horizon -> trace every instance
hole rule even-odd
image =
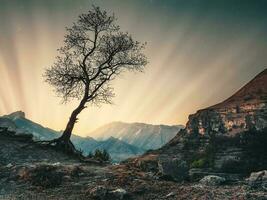
[[[125,73],[113,83],[116,96],[113,100],[114,105],[104,105],[99,108],[90,106],[82,112],[73,132],[81,136],[94,136],[88,134],[106,124],[118,121],[129,123],[143,123],[155,125],[185,125],[189,115],[200,109],[214,105],[228,98],[258,74],[266,68],[267,58],[265,54],[267,50],[267,41],[265,37],[267,30],[267,14],[263,13],[267,6],[267,2],[261,1],[243,1],[227,2],[206,0],[202,1],[162,1],[158,0],[136,1],[126,1],[114,0],[106,2],[81,0],[75,1],[12,1],[2,0],[0,4],[0,76],[1,80],[0,89],[0,115],[8,114],[21,109],[30,120],[55,130],[63,130],[73,109],[77,104],[77,100],[64,104],[60,104],[60,99],[53,93],[53,89],[45,83],[42,77],[45,68],[49,66],[54,62],[57,55],[56,49],[60,47],[64,38],[65,28],[74,22],[79,14],[84,13],[94,4],[110,12],[114,12],[123,31],[128,31],[136,40],[147,43],[146,53],[149,63],[144,73]]]
[[[110,125],[116,123],[121,123],[130,125],[131,124],[142,124],[154,126],[167,126],[171,127],[180,126],[184,126],[185,128],[185,125],[179,124],[170,125],[166,124],[152,124],[140,122],[133,122],[117,121],[111,121],[110,123],[104,124],[100,126],[88,133],[87,134],[79,135],[74,132],[73,134],[77,136],[86,137],[96,137],[94,135],[90,135],[90,133],[92,133],[102,128]],[[24,115],[25,119],[26,119],[34,123],[36,123],[42,126],[42,127],[50,129],[57,132],[62,132],[65,130],[57,130],[50,128],[52,127],[47,127],[27,117],[27,113],[21,110],[17,111],[16,111],[9,113],[4,114],[3,116],[7,116],[11,115],[15,113],[22,112],[25,116]],[[1,115],[0,117],[2,117]],[[95,139],[97,138],[93,138]]]

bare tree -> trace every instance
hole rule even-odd
[[[111,98],[114,96],[113,89],[110,85],[111,81],[124,71],[129,70],[138,71],[142,71],[147,62],[146,57],[143,52],[145,44],[140,43],[132,39],[131,35],[120,31],[120,27],[116,23],[116,18],[98,7],[93,6],[86,14],[81,14],[76,23],[73,23],[72,27],[67,28],[67,34],[65,35],[64,46],[59,49],[59,55],[53,65],[45,71],[44,76],[46,81],[55,88],[56,93],[63,98],[63,102],[67,102],[73,98],[80,100],[78,107],[72,112],[66,127],[61,137],[52,141],[54,145],[58,145],[69,151],[73,151],[75,149],[70,139],[74,126],[77,121],[77,117],[81,111],[85,108],[87,104],[92,104],[111,103]]]

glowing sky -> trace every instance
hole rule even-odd
[[[75,133],[85,135],[99,126],[113,121],[142,122],[156,124],[185,124],[190,113],[194,113],[198,109],[209,106],[225,99],[267,66],[267,0],[235,0],[231,1],[199,0],[101,0],[97,1],[81,0],[22,0],[0,0],[0,116],[18,110],[25,110],[27,118],[57,130],[63,130],[72,110],[77,105],[76,101],[65,104],[60,104],[60,100],[53,92],[52,88],[43,82],[42,76],[44,69],[52,64],[57,53],[56,49],[62,45],[65,28],[77,19],[78,14],[87,11],[93,3],[115,13],[122,29],[130,32],[136,40],[147,42],[146,54],[150,60],[144,74],[124,74],[114,82],[116,96],[113,100],[115,105],[104,105],[100,107],[90,107],[83,111],[75,128]]]

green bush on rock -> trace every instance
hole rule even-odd
[[[195,160],[190,164],[190,168],[201,168],[205,167],[206,163],[206,160],[204,158],[200,158],[202,159]]]
[[[110,154],[104,149],[105,150],[96,149],[94,153],[95,154],[89,153],[88,157],[91,158],[92,158],[102,161],[110,161],[111,159]]]

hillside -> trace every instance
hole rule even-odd
[[[190,116],[185,128],[180,131],[171,141],[158,150],[151,151],[142,156],[137,159],[132,159],[129,162],[146,171],[153,171],[176,180],[176,181],[191,180],[198,180],[202,177],[208,174],[220,175],[229,180],[237,180],[241,177],[246,176],[253,171],[263,170],[267,168],[267,147],[266,143],[267,139],[267,92],[266,85],[267,81],[266,70],[264,70],[236,93],[226,100],[221,103],[215,105],[198,111]]]
[[[196,113],[189,116],[189,120],[186,125],[186,131],[189,133],[193,133],[205,135],[212,134],[212,133],[221,134],[234,135],[241,132],[253,129],[260,130],[267,126],[267,69],[259,74],[252,80],[239,90],[232,96],[221,103],[215,105],[202,110],[197,111]]]
[[[201,200],[212,199],[216,200],[229,199],[233,199],[242,200],[251,198],[258,199],[264,195],[260,190],[256,190],[246,189],[246,185],[239,183],[232,185],[223,185],[217,187],[206,185],[199,185],[199,183],[187,183],[181,184],[162,179],[156,174],[151,174],[151,172],[143,172],[132,166],[120,164],[115,166],[109,165],[100,165],[90,162],[81,162],[77,159],[64,154],[51,148],[44,147],[34,143],[26,134],[15,135],[15,132],[11,132],[0,128],[0,199],[8,199],[69,200],[75,199],[86,200],[95,200],[99,199],[108,200],[157,200],[161,199],[176,200],[180,200],[197,199]]]
[[[81,137],[74,134],[71,138],[73,143],[77,149],[82,151],[84,155],[88,155],[88,154],[93,152],[97,149],[102,149],[100,150],[106,149],[110,153],[111,157],[114,162],[119,162],[130,157],[141,155],[144,151],[144,150],[129,144],[118,139],[113,138],[113,139],[108,138],[103,141],[98,141],[91,137]],[[0,117],[0,127],[5,127],[9,130],[14,131],[18,134],[23,133],[23,134],[27,133],[34,136],[33,137],[34,140],[50,140],[59,137],[61,133],[48,128],[42,126],[26,118],[24,113],[21,111],[19,111]]]

